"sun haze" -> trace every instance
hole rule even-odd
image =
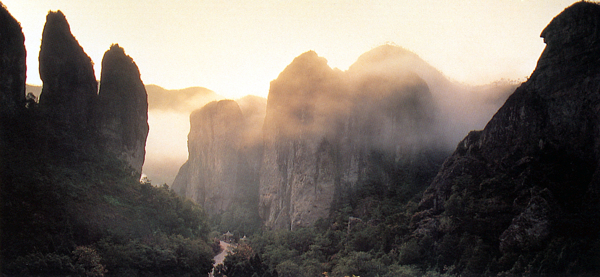
[[[327,58],[330,66],[345,70],[363,53],[383,43],[394,43],[413,51],[454,80],[475,84],[488,83],[501,78],[517,79],[530,75],[544,46],[539,34],[550,19],[575,1],[571,0],[513,0],[399,1],[395,0],[383,1],[220,1],[164,0],[138,1],[130,0],[79,1],[59,0],[3,0],[3,4],[21,23],[26,38],[28,73],[27,83],[41,84],[36,66],[45,16],[49,10],[61,10],[67,17],[74,35],[95,63],[96,76],[99,77],[101,57],[111,44],[119,43],[138,64],[145,84],[155,84],[171,89],[198,86],[206,87],[225,97],[238,98],[247,94],[267,96],[270,82],[298,55],[308,50],[314,50],[321,56]]]

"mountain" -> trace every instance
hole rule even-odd
[[[148,109],[152,111],[154,110],[163,111],[193,111],[212,101],[223,99],[224,97],[217,94],[211,90],[201,87],[192,87],[174,90],[166,89],[157,85],[149,84],[144,86],[148,96]],[[26,86],[26,91],[31,93],[39,98],[43,86],[28,84]]]
[[[223,228],[230,227],[234,230],[250,232],[252,228],[258,231],[258,217],[256,208],[258,199],[258,172],[260,165],[261,146],[259,137],[262,133],[256,131],[257,127],[249,124],[257,124],[257,118],[261,118],[261,110],[264,110],[264,102],[258,97],[247,97],[242,100],[244,111],[236,101],[230,100],[214,101],[195,111],[190,116],[191,125],[188,140],[189,158],[181,167],[172,185],[174,191],[193,200],[201,205],[213,219],[213,223]]]
[[[65,16],[59,11],[49,13],[44,30],[40,55],[40,74],[44,82],[39,104],[29,95],[25,98],[22,34],[18,34],[18,24],[1,6],[0,11],[1,78],[0,97],[2,112],[0,131],[0,225],[2,229],[0,236],[0,275],[15,276],[158,276],[171,274],[176,276],[207,275],[212,268],[213,252],[208,244],[206,214],[198,205],[179,197],[166,186],[156,187],[139,181],[147,130],[147,97],[137,66],[121,47],[113,45],[103,58],[99,96],[91,61],[71,34]]]
[[[199,108],[209,102],[225,98],[204,87],[192,87],[175,90],[169,90],[156,85],[147,85],[146,88],[148,96],[149,109],[153,110],[168,111],[183,111],[190,112]]]
[[[190,159],[184,164],[172,186],[174,190],[194,200],[205,208],[211,214],[220,213],[229,208],[233,200],[238,179],[245,175],[242,168],[242,159],[240,151],[242,136],[241,131],[243,127],[243,116],[239,107],[234,100],[222,100],[209,103],[190,115],[191,128],[188,140]],[[182,174],[190,170],[196,174]]]
[[[93,113],[97,104],[98,85],[94,73],[93,64],[90,58],[85,52],[71,33],[69,25],[62,11],[48,12],[42,36],[42,41],[39,56],[39,67],[40,77],[44,84],[39,100],[40,105],[52,121],[54,128],[67,130],[76,129],[83,133],[94,127]]]
[[[96,114],[102,147],[120,159],[126,162],[133,170],[135,175],[140,177],[145,156],[145,147],[149,129],[148,124],[148,103],[146,91],[143,83],[140,78],[140,72],[133,59],[125,54],[124,49],[115,44],[111,46],[109,50],[105,52],[102,62],[102,68],[100,86],[98,97],[98,108]]]
[[[481,127],[514,89],[515,84],[503,83],[479,87],[470,87],[454,83],[413,53],[397,46],[383,45],[364,54],[345,72],[330,68],[325,59],[310,51],[299,56],[272,82],[266,109],[252,111],[252,120],[243,124],[246,133],[241,141],[254,152],[244,157],[257,176],[247,180],[249,188],[260,182],[258,211],[266,228],[285,229],[308,226],[320,219],[329,217],[333,208],[352,199],[362,199],[368,190],[390,193],[415,193],[429,184],[442,160],[458,142],[457,134],[464,136],[469,130]],[[213,144],[201,143],[198,138],[209,135],[212,130],[206,134],[192,127],[188,143],[189,159],[181,168],[173,187],[181,193],[199,201],[210,211],[205,196],[197,198],[198,193],[206,186],[200,184],[212,184],[211,191],[229,191],[229,183],[210,179],[223,174],[236,175],[236,165],[215,175],[203,173],[206,167],[218,168],[213,164],[228,154],[229,148],[208,146]],[[212,118],[197,116],[191,119],[192,126],[209,125],[219,129]],[[237,102],[242,109],[247,99],[242,99]],[[203,161],[191,166],[192,161],[200,157]],[[415,183],[414,187],[403,187],[406,182]],[[237,124],[235,120],[226,124]]]
[[[180,167],[188,159],[187,146],[187,135],[190,130],[189,116],[194,111],[213,101],[225,98],[208,89],[200,87],[193,87],[181,89],[169,90],[156,85],[146,85],[146,89],[148,96],[148,114],[149,118],[148,122],[150,126],[146,148],[146,158],[143,169],[143,173],[155,183],[162,184],[171,184],[176,176]]]
[[[485,85],[472,86],[455,82],[449,79],[438,70],[426,62],[414,53],[401,47],[390,45],[382,45],[362,54],[355,63],[350,66],[348,73],[361,74],[368,72],[373,75],[379,75],[391,78],[401,72],[412,72],[422,78],[428,86],[437,110],[437,127],[443,135],[440,141],[449,149],[453,149],[456,145],[469,131],[482,129],[485,125],[507,98],[516,88],[520,82],[507,80],[502,80]]]
[[[172,184],[179,168],[187,159],[186,142],[186,137],[189,132],[189,115],[193,111],[212,101],[224,99],[225,98],[208,89],[201,87],[192,87],[181,89],[166,89],[156,85],[150,84],[145,86],[148,104],[148,119],[149,129],[146,144],[146,154],[142,171],[147,176],[156,184]],[[42,88],[41,86],[26,84],[26,91],[39,98]]]
[[[271,83],[264,126],[264,149],[260,179],[260,214],[267,228],[288,229],[310,226],[319,219],[328,217],[333,206],[345,198],[360,198],[356,193],[367,188],[383,193],[395,191],[404,178],[417,178],[418,173],[408,173],[398,179],[399,171],[440,159],[444,152],[437,140],[435,103],[425,81],[412,71],[397,71],[387,75],[369,68],[362,70],[351,67],[346,73],[331,69],[324,58],[318,57],[315,52],[309,51],[299,56]],[[419,176],[420,181],[429,180],[426,176]]]
[[[130,57],[125,55],[124,50],[114,44],[104,55],[102,63],[103,69],[101,74],[100,91],[94,73],[92,61],[71,33],[69,25],[62,11],[48,13],[42,37],[42,43],[40,53],[40,74],[43,84],[38,106],[43,118],[45,131],[56,133],[57,137],[51,136],[47,146],[77,152],[84,148],[99,147],[123,161],[132,169],[132,174],[139,178],[144,160],[146,140],[148,132],[148,112],[147,96],[138,68]]]
[[[20,107],[25,101],[25,92],[26,52],[24,42],[24,36],[22,32],[20,24],[11,15],[0,2],[0,32],[2,35],[0,42],[0,117],[7,118],[16,115],[19,111]]]
[[[469,133],[443,165],[435,179],[425,192],[419,206],[420,212],[413,217],[414,235],[423,251],[438,254],[428,262],[442,268],[450,268],[452,273],[475,274],[502,272],[506,274],[574,274],[597,271],[600,254],[598,248],[600,227],[598,220],[600,214],[599,173],[600,151],[598,137],[600,92],[600,5],[588,2],[577,2],[555,17],[541,34],[546,46],[531,77],[517,89],[482,130]]]

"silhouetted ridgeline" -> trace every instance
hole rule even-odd
[[[48,13],[40,54],[40,75],[44,83],[39,104],[31,99],[25,100],[25,54],[22,34],[16,21],[2,5],[0,11],[0,69],[0,137],[1,247],[0,254],[1,274],[9,276],[26,275],[42,276],[75,275],[100,276],[104,275],[129,276],[207,274],[212,268],[213,252],[206,242],[208,229],[204,212],[197,204],[179,197],[167,187],[159,188],[139,183],[147,133],[147,95],[137,67],[118,45],[112,45],[104,56],[99,92],[91,61],[70,32],[65,16],[60,11]]]
[[[126,161],[138,175],[142,172],[142,166],[144,162],[146,140],[149,130],[148,123],[148,102],[145,87],[141,80],[139,71],[134,61],[124,53],[124,50],[117,45],[113,45],[105,54],[102,61],[102,70],[96,115],[98,127],[100,134],[102,147],[120,159]]]
[[[0,41],[0,118],[9,118],[19,113],[24,106],[25,97],[26,61],[26,52],[24,44],[24,36],[21,30],[21,26],[10,14],[6,9],[2,8],[0,11],[0,26],[2,26],[2,38]]]
[[[382,193],[401,185],[396,175],[399,168],[408,168],[414,163],[440,162],[439,158],[445,156],[443,149],[438,146],[436,128],[436,108],[426,83],[417,75],[409,71],[396,72],[393,76],[387,76],[370,70],[360,73],[350,70],[346,73],[331,69],[324,58],[319,58],[315,52],[307,52],[295,59],[271,84],[264,127],[264,150],[260,181],[260,214],[268,228],[289,229],[309,226],[321,218],[327,218],[333,203],[349,194],[354,198],[353,192],[367,185]]]
[[[470,132],[438,170],[433,160],[464,127],[484,124],[483,119],[497,110],[478,107],[500,103],[508,93],[493,93],[473,98],[475,89],[456,95],[463,86],[455,85],[418,60],[415,55],[391,46],[384,46],[364,55],[346,73],[332,69],[312,51],[296,58],[271,84],[264,127],[264,144],[260,174],[259,211],[266,228],[250,238],[250,244],[228,256],[219,271],[230,277],[257,274],[265,276],[321,276],[400,276],[595,276],[600,274],[599,126],[600,76],[600,7],[597,3],[576,2],[552,20],[542,33],[546,46],[532,75],[506,101],[482,130]],[[459,117],[471,114],[473,120],[461,121]],[[286,233],[267,229],[289,229]]]
[[[188,137],[189,159],[180,169],[172,186],[173,190],[184,196],[188,197],[203,206],[209,215],[213,217],[211,222],[220,229],[228,229],[241,231],[248,234],[260,229],[257,207],[258,199],[258,171],[260,167],[261,144],[262,134],[259,130],[261,125],[260,119],[264,118],[265,102],[258,97],[241,99],[244,108],[243,112],[236,101],[230,100],[213,101],[190,115],[190,133]]]
[[[587,272],[598,273],[600,262],[599,218],[600,214],[599,175],[600,151],[599,147],[600,59],[600,5],[579,1],[554,18],[541,34],[547,44],[531,77],[514,92],[482,131],[471,132],[458,146],[453,155],[447,160],[431,185],[425,193],[419,206],[420,212],[413,217],[415,248],[429,264],[451,268],[452,273],[475,274],[492,273],[504,271],[508,274],[577,274]]]
[[[197,139],[201,137],[217,141],[216,131],[223,126],[234,129],[252,130],[253,134],[235,144],[238,149],[254,148],[256,153],[249,155],[256,165],[244,175],[256,176],[237,186],[255,187],[254,181],[260,183],[260,194],[243,194],[248,203],[259,203],[258,207],[248,207],[253,210],[258,209],[266,228],[285,229],[310,226],[319,219],[329,218],[332,207],[359,197],[355,194],[367,187],[381,193],[398,190],[406,182],[418,182],[410,191],[423,189],[432,179],[438,166],[458,141],[457,134],[465,135],[469,130],[482,127],[514,88],[511,84],[474,88],[453,83],[413,53],[396,46],[384,45],[365,53],[345,72],[329,68],[325,59],[310,51],[299,56],[272,82],[263,125],[259,116],[253,124],[242,124],[235,120],[227,120],[223,110],[215,111],[215,117],[192,116],[190,134],[188,142],[189,160],[182,168],[172,187],[202,204],[212,192],[227,191],[232,182],[214,180],[215,176],[234,176],[238,174],[237,167],[222,166],[217,162],[228,155],[229,147],[214,147]],[[215,216],[228,210],[229,205],[215,207],[204,205]],[[224,199],[225,195],[220,192],[219,201],[238,202]],[[189,163],[195,160],[203,160],[194,166]],[[208,168],[219,173],[207,173]]]
[[[126,162],[132,168],[133,174],[140,176],[143,162],[146,137],[148,132],[147,119],[147,96],[137,67],[118,45],[113,45],[106,53],[102,62],[103,68],[100,93],[98,93],[98,83],[95,77],[91,60],[72,35],[66,17],[60,12],[49,12],[44,29],[40,53],[40,76],[43,82],[43,87],[40,95],[38,108],[45,118],[49,129],[81,148],[87,147],[91,144],[96,144]]]

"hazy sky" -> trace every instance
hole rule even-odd
[[[61,9],[66,16],[74,35],[95,64],[96,77],[100,76],[101,57],[112,43],[119,43],[139,66],[145,84],[156,84],[171,89],[201,85],[227,97],[236,98],[248,94],[267,96],[270,82],[297,56],[309,50],[314,50],[329,61],[329,65],[345,70],[363,53],[379,45],[390,42],[413,51],[454,80],[474,84],[488,83],[501,78],[524,78],[532,72],[544,45],[539,35],[552,18],[575,1],[571,0],[392,0],[385,1],[359,0],[336,1],[318,0],[284,1],[252,0],[230,1],[192,0],[0,0],[23,26],[28,54],[28,83],[40,84],[37,62],[43,26],[47,11]]]

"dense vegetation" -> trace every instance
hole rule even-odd
[[[292,230],[263,231],[253,235],[248,244],[243,244],[225,259],[224,265],[217,268],[215,276],[354,276],[439,276],[440,269],[419,263],[427,254],[411,239],[411,217],[416,211],[419,197],[435,175],[444,155],[425,155],[416,160],[395,162],[385,158],[384,154],[373,152],[371,158],[377,166],[371,168],[369,174],[372,178],[365,180],[357,187],[340,193],[329,218],[320,220],[311,227]]]
[[[105,275],[136,276],[160,275],[167,276],[195,276],[205,274],[211,270],[213,253],[207,239],[208,229],[206,216],[201,208],[191,201],[182,199],[166,186],[156,187],[147,182],[143,183],[131,176],[124,163],[105,153],[95,146],[95,134],[84,132],[73,127],[58,131],[35,111],[35,104],[30,102],[29,109],[15,119],[3,120],[0,130],[1,190],[1,272],[8,275],[76,275],[99,276]]]
[[[499,236],[497,222],[484,221],[477,215],[502,209],[493,202],[485,201],[486,197],[467,193],[463,186],[473,183],[473,178],[469,176],[456,180],[451,197],[445,204],[445,212],[439,216],[440,220],[449,231],[442,237],[415,234],[415,215],[419,213],[418,205],[423,191],[435,174],[439,162],[421,161],[408,166],[398,165],[393,179],[377,178],[364,182],[359,188],[344,195],[332,210],[330,217],[319,221],[311,227],[293,230],[263,231],[252,236],[247,244],[241,244],[216,271],[216,276],[362,276],[554,276],[559,273],[571,276],[598,276],[600,261],[600,242],[597,235],[583,236],[576,230],[571,230],[569,234],[556,234],[544,244],[531,249],[500,252],[497,245],[492,244]],[[480,182],[502,189],[516,186],[508,176],[495,176]],[[389,170],[391,164],[381,163],[381,170]],[[374,171],[370,176],[378,176]]]

